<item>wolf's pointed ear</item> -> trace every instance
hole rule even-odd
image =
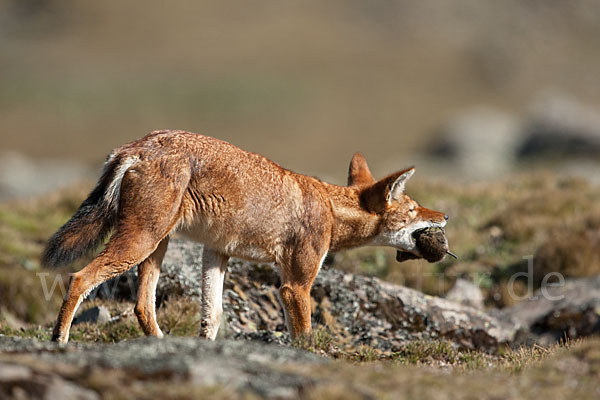
[[[395,200],[400,200],[404,191],[405,185],[407,181],[414,173],[414,168],[411,168],[392,174],[364,188],[361,193],[361,200],[367,210],[378,213],[382,211]]]
[[[374,183],[375,181],[372,175],[365,159],[360,152],[356,152],[353,156],[349,167],[348,178],[348,186],[360,186]]]
[[[402,171],[392,184],[388,187],[388,191],[386,197],[386,201],[390,204],[394,200],[400,200],[405,190],[406,182],[414,175],[415,169],[414,167],[409,168],[409,169]]]

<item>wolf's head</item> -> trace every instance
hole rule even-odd
[[[413,176],[415,169],[409,168],[390,175],[378,181],[374,179],[364,158],[360,153],[356,153],[350,165],[348,181],[349,186],[356,186],[360,189],[362,206],[370,212],[378,214],[380,222],[378,233],[373,239],[371,244],[375,245],[390,246],[398,250],[398,259],[422,258],[413,234],[426,228],[439,227],[444,227],[448,218],[447,214],[422,207],[405,193],[405,187],[408,180]],[[404,257],[400,257],[400,253],[406,253]]]

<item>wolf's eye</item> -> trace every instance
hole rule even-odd
[[[415,211],[415,207],[413,205],[411,208],[410,206],[409,212],[414,212]]]

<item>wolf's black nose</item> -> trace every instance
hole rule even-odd
[[[449,217],[448,215],[445,215],[444,218],[446,221],[450,218]]]

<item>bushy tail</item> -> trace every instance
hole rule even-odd
[[[41,258],[42,265],[49,267],[56,267],[70,263],[83,256],[98,246],[110,233],[116,222],[121,181],[126,170],[131,165],[125,165],[116,157],[111,157],[105,164],[103,173],[96,186],[69,221],[62,226],[50,239]]]

